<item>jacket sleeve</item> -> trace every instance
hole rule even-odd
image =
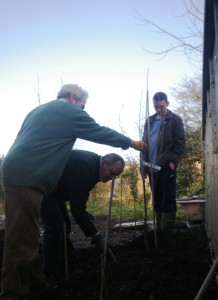
[[[72,215],[80,228],[87,237],[94,235],[97,231],[96,226],[95,228],[94,220],[93,216],[88,213],[86,209],[86,205],[89,198],[89,194],[91,190],[95,185],[96,181],[93,175],[92,170],[86,168],[88,167],[81,162],[80,163],[79,168],[75,166],[75,170],[77,170],[77,174],[74,174],[73,179],[69,176],[68,179],[68,198],[70,202],[70,207]]]
[[[128,137],[110,128],[103,126],[102,126],[95,122],[95,120],[89,116],[86,112],[81,110],[82,111],[79,111],[74,121],[75,121],[74,128],[76,125],[77,134],[77,138],[85,139],[86,140],[97,143],[101,144],[105,144],[114,147],[120,147],[125,150],[131,147],[131,139]]]
[[[173,134],[174,140],[173,147],[170,159],[173,162],[177,165],[181,159],[185,151],[186,144],[185,139],[185,134],[183,122],[181,118],[182,117],[176,116],[175,119],[173,129]]]
[[[87,238],[88,237],[93,236],[97,231],[97,230],[94,224],[94,220],[93,216],[86,211],[86,204],[88,200],[89,195],[89,191],[82,191],[80,188],[70,200],[70,202],[71,212],[75,220]]]

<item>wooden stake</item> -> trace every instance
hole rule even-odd
[[[68,266],[67,251],[67,243],[66,228],[66,222],[64,222],[64,250],[65,266],[65,277],[67,281],[68,279]]]
[[[104,252],[102,256],[101,265],[101,287],[100,296],[100,300],[102,300],[103,295],[103,291],[105,282],[105,273],[106,259],[108,243],[109,235],[111,220],[111,212],[114,189],[115,177],[116,176],[112,176],[112,180],[110,196],[109,203],[109,209],[107,221],[106,235],[105,238],[105,245]]]
[[[142,175],[143,188],[143,192],[144,208],[144,241],[146,249],[150,249],[148,241],[148,237],[147,220],[147,203],[146,194],[145,183],[145,179]]]
[[[154,237],[156,250],[158,247],[157,239],[156,226],[156,218],[154,206],[154,198],[153,181],[153,170],[151,167],[150,182],[152,198],[152,203],[153,215],[154,233]],[[149,70],[148,68],[147,77],[147,85],[146,102],[146,116],[148,124],[148,148],[149,162],[150,160],[150,125],[150,121],[149,114],[150,116],[149,107],[149,100],[148,83]]]

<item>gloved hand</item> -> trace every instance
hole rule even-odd
[[[141,151],[145,151],[147,147],[147,143],[146,145],[143,141],[132,141],[131,143],[131,147],[135,149],[136,150]]]
[[[104,254],[105,244],[105,240],[103,236],[98,232],[92,237],[91,244],[95,246],[98,251],[102,254]],[[115,263],[116,265],[117,261],[116,258],[113,252],[110,248],[108,244],[107,249],[107,254],[106,252],[107,258],[108,258],[114,262],[112,263]]]

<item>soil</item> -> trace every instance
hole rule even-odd
[[[77,300],[153,300],[194,300],[204,281],[212,265],[212,260],[210,248],[207,240],[204,228],[204,224],[197,224],[187,228],[186,223],[182,222],[177,224],[177,228],[174,232],[158,234],[155,235],[151,227],[147,232],[147,235],[144,234],[144,228],[130,228],[114,229],[109,232],[111,247],[117,259],[117,264],[114,264],[108,259],[103,270],[103,263],[99,254],[94,247],[91,247],[89,239],[85,239],[83,234],[77,225],[73,224],[73,230],[72,239],[78,251],[79,258],[78,265],[75,269],[63,283],[54,297],[47,299],[62,300],[68,296],[68,299]],[[208,299],[213,300],[218,299],[218,291],[215,275],[206,290],[201,300]],[[99,230],[105,233],[107,222],[106,218],[97,218],[96,223]],[[2,253],[4,230],[0,231],[0,263],[2,263]],[[112,219],[111,228],[120,221]]]

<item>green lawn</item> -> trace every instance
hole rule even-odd
[[[117,205],[113,205],[111,211],[111,213],[112,217],[119,218],[120,218],[121,215],[123,218],[130,219],[135,217],[138,218],[144,218],[144,209],[142,206],[138,205],[137,206],[134,213],[134,208],[132,207],[128,207],[126,206],[121,208],[121,207]],[[103,216],[107,216],[109,212],[109,208],[106,206],[93,205],[89,205],[87,208],[87,211],[94,216],[99,216],[99,215]]]
[[[121,207],[117,205],[113,205],[111,213],[112,217],[118,218],[122,215],[123,218],[130,219],[135,218],[140,219],[144,219],[144,205],[142,204],[137,204],[134,213],[134,207],[130,207],[126,206],[121,208]],[[92,205],[88,205],[87,207],[87,211],[94,216],[107,216],[110,209],[106,206]],[[184,215],[183,208],[182,209],[180,205],[177,205],[177,213],[176,218],[179,219],[184,219]],[[147,210],[147,219],[152,221],[153,217],[153,211],[151,206],[149,206]]]
[[[112,209],[111,213],[112,217],[116,218],[120,218],[122,215],[122,218],[129,219],[137,218],[138,219],[143,219],[144,217],[144,205],[140,203],[136,203],[135,213],[134,211],[134,207],[124,206],[120,207],[120,205],[112,205]],[[106,204],[102,205],[96,205],[91,204],[87,205],[87,211],[94,216],[107,216],[109,212],[109,208]],[[177,205],[177,219],[184,219],[184,215],[183,208],[179,205]],[[153,218],[153,212],[151,206],[149,206],[147,210],[147,214],[148,220],[152,220]],[[0,202],[0,215],[4,214],[4,208],[2,202]],[[71,213],[70,212],[69,202],[67,205],[69,213]]]

